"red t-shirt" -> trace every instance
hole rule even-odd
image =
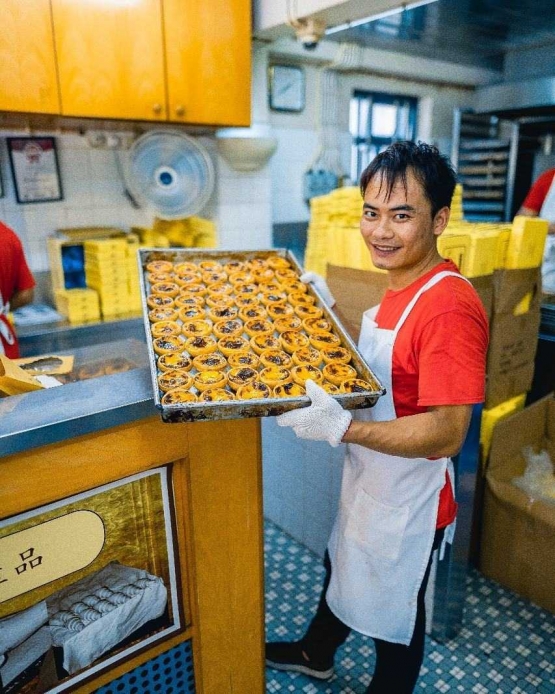
[[[7,307],[12,297],[16,292],[32,288],[36,284],[26,262],[21,242],[15,233],[0,221],[0,320],[8,327],[14,338],[14,343],[11,345],[0,335],[5,354],[11,358],[17,358],[19,354],[19,348],[15,334],[4,313],[7,312]]]
[[[478,295],[468,282],[454,277],[446,277],[421,295],[401,329],[394,344],[392,372],[393,397],[397,418],[426,412],[429,406],[476,404],[485,400],[485,371],[488,340],[488,320]],[[395,328],[404,310],[419,289],[434,275],[443,271],[460,272],[451,260],[445,260],[409,286],[399,291],[387,290],[376,317],[378,327],[391,330]],[[437,528],[446,527],[455,519],[457,508],[449,479],[446,475],[446,483],[440,494]]]
[[[522,206],[532,210],[539,214],[548,192],[553,182],[555,175],[555,169],[549,169],[540,175],[536,181],[535,181],[522,205]]]

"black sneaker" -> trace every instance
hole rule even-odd
[[[266,659],[266,665],[271,668],[282,671],[298,672],[320,680],[326,680],[332,677],[334,672],[333,661],[329,662],[319,662],[314,659],[308,659],[303,656],[303,645],[301,641],[295,642],[278,642],[266,643],[265,647]]]

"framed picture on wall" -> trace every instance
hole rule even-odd
[[[269,78],[269,105],[272,110],[293,113],[299,113],[305,108],[305,81],[303,67],[292,65],[274,65],[270,67]]]
[[[17,202],[21,204],[55,201],[63,199],[55,137],[8,137],[7,142],[11,168]]]

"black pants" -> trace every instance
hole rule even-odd
[[[366,694],[411,694],[417,681],[424,654],[425,628],[426,619],[424,598],[430,573],[432,558],[431,554],[417,599],[417,616],[412,639],[408,646],[389,642],[374,638],[376,653],[376,664],[373,678]],[[327,551],[323,562],[327,572],[317,611],[302,641],[304,649],[309,658],[313,658],[319,661],[331,661],[337,649],[347,638],[351,630],[332,613],[327,604],[325,596],[331,577],[331,565]],[[444,528],[435,533],[432,552],[440,546],[444,533]],[[392,604],[391,609],[396,609]]]

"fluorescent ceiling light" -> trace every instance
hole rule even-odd
[[[404,12],[406,10],[411,10],[438,1],[436,0],[418,0],[413,2],[405,3],[397,7],[359,19],[355,20],[331,27],[326,29],[325,34],[328,35],[370,23]]]

